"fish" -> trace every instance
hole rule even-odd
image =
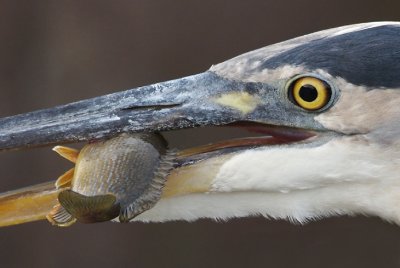
[[[115,221],[123,223],[128,222],[136,216],[151,208],[159,201],[166,178],[173,167],[176,154],[173,150],[169,150],[167,143],[161,135],[154,133],[124,133],[110,139],[91,142],[83,147],[80,151],[62,146],[56,146],[53,150],[65,158],[75,163],[75,167],[69,170],[57,179],[55,184],[58,191],[58,202],[46,217],[53,225],[64,227],[72,225],[77,221],[84,223],[91,223],[109,221]]]

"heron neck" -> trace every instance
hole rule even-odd
[[[398,179],[400,158],[397,153],[392,152],[395,148],[384,150],[378,145],[370,144],[362,140],[347,137],[345,138],[332,140],[319,146],[303,146],[269,147],[250,150],[231,156],[223,161],[211,160],[205,161],[197,166],[198,170],[189,177],[202,186],[196,191],[181,192],[162,198],[155,207],[139,216],[137,220],[150,221],[183,220],[194,220],[200,218],[224,219],[260,215],[267,217],[285,219],[301,222],[332,215],[355,214],[363,214],[376,215],[388,220],[397,221],[400,214],[397,208],[400,195],[400,183]]]

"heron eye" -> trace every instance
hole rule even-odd
[[[311,110],[312,111],[320,109],[327,105],[330,99],[332,94],[330,86],[325,82],[317,78],[313,77],[303,77],[293,81],[293,82],[289,89],[290,98],[299,106],[307,110]]]

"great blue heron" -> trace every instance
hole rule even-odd
[[[374,22],[347,26],[326,30],[262,48],[213,66],[204,73],[48,109],[0,119],[0,149],[7,150],[61,143],[105,139],[127,132],[157,132],[213,125],[243,127],[269,136],[265,137],[244,138],[186,150],[165,175],[160,199],[131,220],[143,221],[194,220],[200,218],[224,219],[256,215],[302,222],[332,215],[357,214],[375,215],[389,221],[400,223],[400,182],[399,178],[400,164],[400,22]],[[60,189],[55,189],[52,183],[3,194],[0,207],[1,224],[6,225],[42,219],[56,203]]]

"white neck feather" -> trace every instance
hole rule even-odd
[[[211,218],[224,220],[234,217],[242,217],[260,215],[273,218],[285,219],[300,222],[332,215],[353,214],[363,214],[376,215],[388,220],[400,222],[400,211],[398,206],[400,199],[400,189],[399,170],[400,155],[394,153],[395,148],[389,147],[384,150],[380,145],[370,144],[361,137],[347,137],[339,139],[334,139],[320,146],[276,147],[268,147],[245,151],[237,154],[221,165],[213,176],[209,192],[205,193],[198,193],[161,199],[155,207],[138,216],[135,220],[142,221],[195,220],[199,218]],[[205,165],[205,169],[210,168]]]

